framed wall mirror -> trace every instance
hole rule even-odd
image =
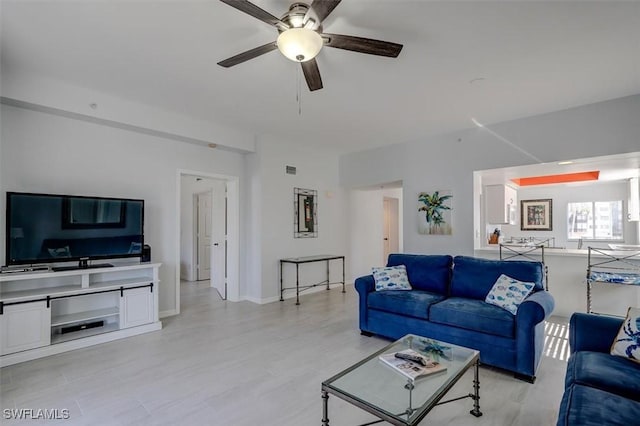
[[[313,190],[298,188],[294,188],[294,238],[313,238],[317,237],[317,229],[318,225],[317,220],[317,191]]]

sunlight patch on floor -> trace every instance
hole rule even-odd
[[[567,361],[569,357],[569,325],[566,323],[547,321],[545,324],[545,335],[544,350],[543,352],[545,356],[563,361]]]

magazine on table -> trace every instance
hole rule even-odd
[[[428,355],[420,353],[411,349],[407,349],[402,351],[380,355],[379,359],[384,363],[391,367],[396,371],[413,381],[419,378],[429,376],[439,372],[446,371],[447,366],[434,360]]]

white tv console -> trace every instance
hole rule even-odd
[[[100,268],[53,272],[45,271],[0,274],[0,367],[6,366],[46,356],[161,329],[162,325],[158,318],[159,263],[137,263]]]

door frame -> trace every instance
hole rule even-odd
[[[181,179],[186,176],[200,177],[225,181],[227,195],[227,301],[240,301],[239,277],[240,271],[240,206],[239,177],[237,176],[183,169],[176,169],[176,212],[175,235],[175,280],[176,284],[175,288],[176,314],[180,314],[180,259],[181,249],[180,245],[181,225]]]

